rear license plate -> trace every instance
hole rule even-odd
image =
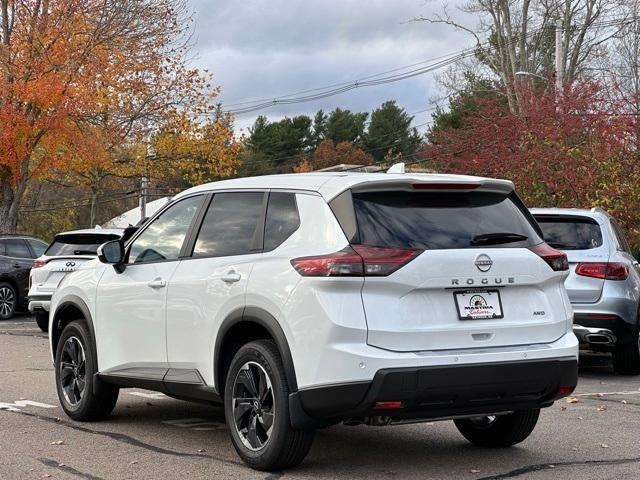
[[[460,320],[469,320],[492,319],[503,318],[502,307],[499,290],[470,290],[461,292],[454,292],[454,298]]]

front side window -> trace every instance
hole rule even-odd
[[[210,205],[197,238],[193,253],[193,257],[210,256],[226,256],[239,255],[259,251],[262,247],[258,244],[263,226],[261,221],[263,208],[264,192],[241,192],[237,193],[220,193],[215,195]]]
[[[6,239],[5,242],[6,251],[5,255],[9,257],[18,258],[32,258],[32,254],[28,247],[27,243],[22,239]]]
[[[146,263],[178,259],[186,237],[192,222],[203,201],[202,195],[182,200],[170,207],[151,223],[132,244],[129,253],[129,263]]]

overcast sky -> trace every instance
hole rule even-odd
[[[221,102],[228,104],[259,98],[271,98],[303,90],[354,80],[391,69],[434,58],[473,45],[470,37],[446,26],[406,22],[416,16],[429,16],[440,9],[440,1],[406,0],[189,0],[196,15],[194,63],[214,73],[215,83],[222,87]],[[359,111],[370,111],[386,100],[394,99],[410,113],[432,107],[431,101],[440,94],[431,73],[419,77],[390,84],[359,89],[314,102],[285,106],[277,105],[256,113],[237,115],[235,128],[248,128],[259,113],[274,119],[301,114],[311,115],[321,108],[328,111],[338,107]],[[416,114],[414,125],[422,124],[430,120],[430,113]],[[447,3],[452,6],[459,2],[452,0]]]

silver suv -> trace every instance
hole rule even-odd
[[[566,251],[571,271],[565,283],[574,312],[574,331],[583,348],[598,351],[613,352],[614,371],[623,374],[640,374],[640,345],[639,324],[640,274],[639,264],[633,256],[627,240],[615,219],[600,209],[583,210],[554,208],[556,209],[531,209],[542,230],[546,241],[552,247]]]

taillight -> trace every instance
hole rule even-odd
[[[45,266],[47,263],[47,261],[42,259],[34,259],[32,263],[32,268],[39,268]]]
[[[624,280],[628,278],[629,270],[626,264],[614,262],[584,262],[577,265],[575,272],[578,275],[594,278],[610,280]]]
[[[361,245],[353,245],[333,254],[293,259],[291,262],[295,269],[303,276],[322,276],[326,277],[347,276],[387,276],[408,263],[421,252],[417,250],[381,247],[373,247]]]
[[[563,252],[555,249],[545,243],[542,243],[529,248],[539,256],[555,271],[565,271],[569,269],[567,255]]]

